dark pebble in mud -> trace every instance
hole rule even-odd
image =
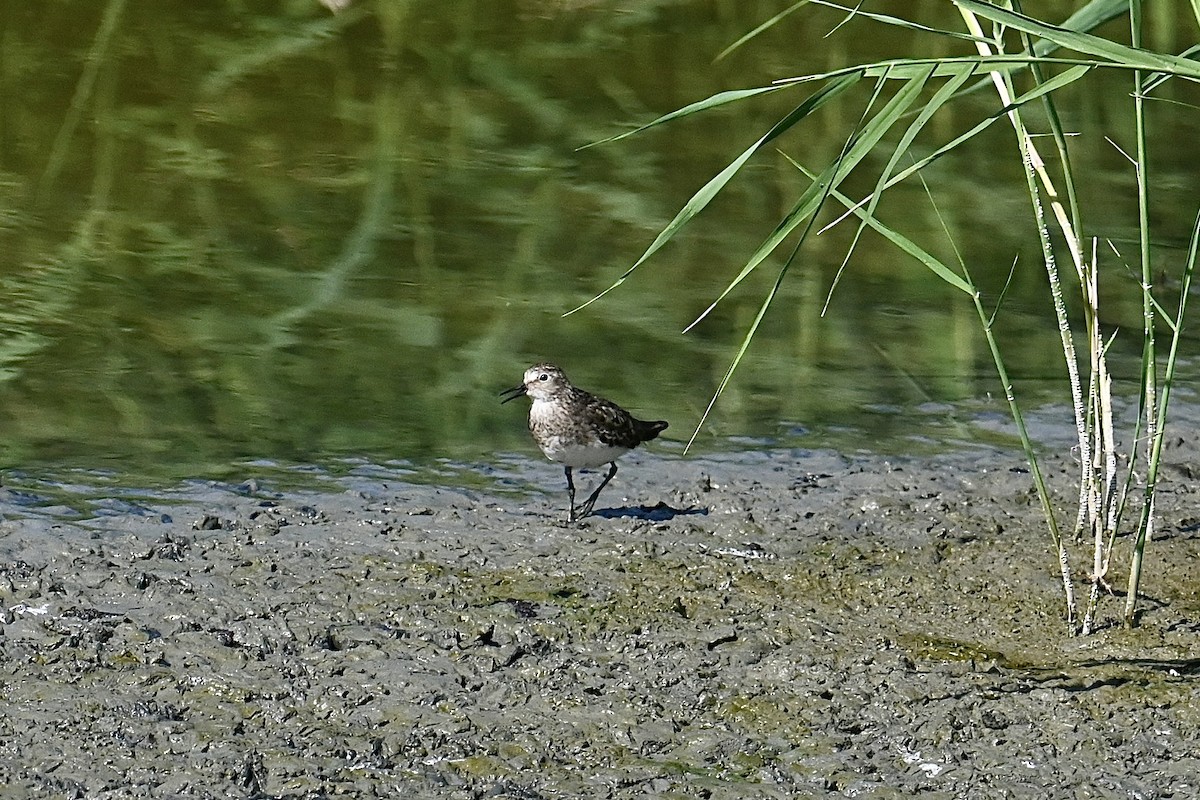
[[[670,460],[635,455],[584,525],[564,528],[560,476],[552,467],[532,466],[526,484],[545,485],[545,495],[525,497],[358,479],[344,491],[277,493],[264,505],[253,478],[232,491],[198,483],[160,503],[106,504],[91,518],[48,514],[9,491],[1,533],[0,777],[5,797],[444,797],[450,798],[1171,797],[1200,796],[1200,609],[1196,579],[1200,553],[1193,482],[1168,477],[1161,497],[1162,536],[1150,545],[1142,626],[1129,632],[1115,624],[1123,597],[1104,598],[1100,634],[1066,638],[1054,561],[1019,461],[993,453],[904,462],[780,452],[737,458]],[[1078,573],[1089,563],[1083,545],[1072,547]]]

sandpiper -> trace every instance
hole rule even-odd
[[[644,421],[636,419],[628,412],[610,401],[574,387],[561,369],[550,363],[538,363],[525,372],[522,384],[502,392],[502,404],[525,394],[532,399],[529,417],[529,428],[537,445],[550,460],[564,465],[570,501],[568,522],[572,523],[590,514],[599,494],[617,472],[616,459],[640,444],[653,439],[669,425],[666,421]],[[607,463],[611,466],[600,484],[576,512],[573,468],[594,468]]]

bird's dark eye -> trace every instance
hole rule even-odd
[[[538,376],[538,380],[543,382],[549,380],[549,375],[546,373],[542,373]]]

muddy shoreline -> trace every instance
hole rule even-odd
[[[525,457],[482,471],[483,490],[413,484],[376,467],[337,477],[326,490],[277,492],[251,474],[243,484],[198,483],[73,515],[11,488],[0,499],[1,650],[0,780],[8,797],[437,797],[588,798],[993,797],[1191,797],[1200,794],[1200,515],[1189,467],[1200,455],[1177,442],[1160,499],[1160,537],[1150,547],[1141,627],[1128,631],[1116,624],[1123,597],[1105,598],[1098,635],[1064,637],[1061,590],[1029,478],[1019,457],[984,450],[913,461],[790,450],[692,459],[633,453],[584,525],[564,527],[561,472]],[[1050,461],[1064,491],[1074,465]],[[1087,563],[1082,545],[1073,552],[1077,572]]]

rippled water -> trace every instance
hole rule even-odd
[[[230,4],[141,7],[115,1],[31,5],[6,11],[0,74],[0,279],[7,301],[0,313],[0,465],[17,477],[47,471],[68,485],[76,468],[99,484],[242,475],[309,464],[382,463],[429,475],[531,449],[517,404],[500,407],[495,396],[535,360],[556,360],[582,385],[672,425],[663,453],[677,455],[710,400],[780,263],[769,262],[687,335],[681,332],[722,290],[804,186],[785,157],[764,152],[695,224],[603,300],[564,318],[628,269],[688,197],[800,99],[775,95],[597,148],[578,147],[719,91],[914,51],[929,41],[858,19],[829,36],[840,16],[815,7],[718,62],[714,55],[775,12],[755,5],[714,2],[604,3],[356,3],[337,16],[307,1],[256,9]],[[778,445],[906,452],[1005,435],[996,379],[972,309],[938,280],[868,235],[821,315],[850,237],[837,228],[810,241],[768,315],[746,361],[696,442],[702,450]],[[941,231],[945,223],[977,279],[997,294],[1016,257],[1019,265],[1002,311],[1000,335],[1023,398],[1036,407],[1064,399],[1061,362],[1010,133],[1000,126],[928,171],[941,216],[918,183],[898,189],[886,209],[895,225],[952,257]],[[1129,105],[1115,75],[1077,88],[1069,115],[1090,223],[1132,258],[1132,173],[1115,145],[1129,146]],[[1157,251],[1165,276],[1177,273],[1194,209],[1196,117],[1185,107],[1154,104]],[[1104,307],[1110,329],[1126,328],[1111,349],[1121,378],[1136,379],[1140,309],[1127,268],[1105,250],[1112,266]],[[789,156],[813,167],[834,157],[870,94],[866,89],[779,143]],[[981,92],[974,108],[949,113],[937,132],[949,138],[992,101]],[[1152,47],[1178,52],[1183,34],[1163,24]],[[1187,100],[1191,88],[1167,86],[1164,97]],[[869,192],[871,175],[849,185]]]

